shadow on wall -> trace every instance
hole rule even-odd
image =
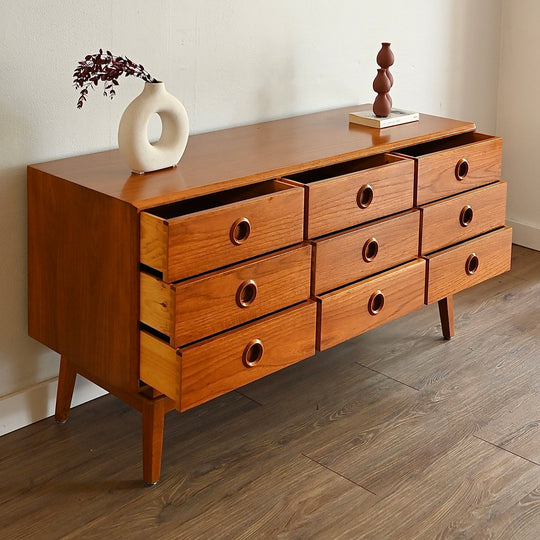
[[[27,260],[26,256],[27,234],[26,217],[26,165],[13,167],[0,168],[0,398],[20,391],[57,375],[59,356],[27,336]],[[5,153],[6,162],[14,159],[15,154],[32,156],[32,148],[22,149],[14,149],[14,141],[27,141],[30,147],[32,138],[32,125],[20,117],[15,117],[7,104],[1,104],[0,111],[4,125],[11,129],[4,129],[0,135],[0,145]],[[25,416],[35,418],[42,417],[47,403],[27,403],[29,409],[23,412]]]
[[[472,119],[480,129],[491,133],[495,133],[497,104],[500,36],[499,28],[500,16],[500,8],[487,10],[484,2],[451,3],[451,29],[446,64],[451,68],[446,71],[445,86],[447,90],[450,115],[453,115],[452,111],[460,111],[459,117],[464,120]]]

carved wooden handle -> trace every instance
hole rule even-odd
[[[366,185],[361,186],[357,194],[357,205],[362,209],[368,208],[372,202],[374,193],[373,192],[373,188],[368,184],[364,184]]]
[[[364,244],[362,251],[362,257],[365,262],[371,262],[377,255],[379,250],[379,246],[378,241],[374,238],[369,238]]]
[[[455,169],[455,175],[457,180],[460,181],[464,179],[467,175],[469,171],[469,166],[468,162],[465,158],[461,158],[457,163]]]
[[[375,315],[381,311],[384,307],[385,299],[383,293],[379,290],[375,291],[370,297],[368,301],[368,311],[371,315]]]
[[[239,245],[247,240],[251,232],[251,224],[247,217],[243,217],[236,220],[233,224],[230,230],[230,238],[231,242],[235,245]]]
[[[468,275],[470,275],[474,274],[477,270],[479,266],[479,260],[478,256],[474,253],[473,253],[468,256],[468,257],[465,264],[465,270]]]
[[[237,290],[236,297],[236,301],[237,305],[241,308],[246,308],[250,306],[255,300],[257,295],[258,289],[257,284],[252,280],[248,280],[241,283]]]
[[[264,352],[264,347],[260,339],[252,339],[246,346],[243,352],[242,359],[243,362],[246,367],[253,367],[257,365],[261,360]]]

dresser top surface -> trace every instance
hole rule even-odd
[[[147,208],[174,201],[328,165],[393,150],[420,143],[475,130],[475,124],[422,114],[419,121],[386,128],[380,130],[349,123],[347,113],[371,107],[369,105],[360,105],[190,136],[186,150],[177,167],[142,175],[132,174],[117,150],[113,150],[57,160],[30,166],[30,169],[44,172],[127,202],[139,209]]]

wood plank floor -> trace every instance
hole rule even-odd
[[[4,539],[110,538],[200,539],[411,539],[462,538],[540,539],[540,253],[515,246],[512,271],[455,296],[456,338],[443,341],[435,304],[181,415],[174,412],[167,415],[161,483],[152,488],[141,487],[140,415],[110,395],[73,409],[68,423],[58,426],[51,418],[0,438],[0,537]]]

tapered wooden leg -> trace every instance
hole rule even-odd
[[[445,339],[451,339],[454,335],[454,319],[453,300],[453,296],[451,295],[438,301],[439,311],[443,335]]]
[[[76,377],[76,371],[63,355],[60,362],[55,414],[55,420],[59,423],[63,423],[67,421],[71,404]]]
[[[160,477],[164,428],[165,404],[165,399],[164,397],[155,399],[145,399],[142,410],[143,446],[143,479],[147,485],[153,485],[157,483]]]

